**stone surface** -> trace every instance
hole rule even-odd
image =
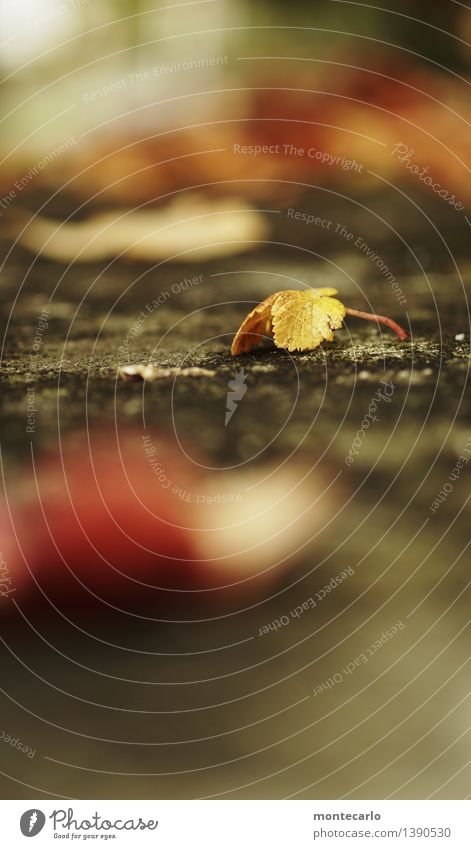
[[[31,621],[38,638],[17,611],[1,650],[2,679],[7,693],[1,705],[5,726],[38,750],[27,766],[15,752],[6,751],[2,793],[8,797],[57,796],[152,798],[214,795],[274,798],[296,793],[305,798],[425,797],[441,784],[430,762],[444,752],[442,797],[462,798],[470,791],[464,767],[470,750],[460,737],[470,719],[463,704],[468,572],[465,567],[468,530],[463,518],[471,470],[465,469],[436,513],[430,509],[471,435],[468,398],[470,265],[466,255],[469,242],[449,227],[454,259],[415,218],[408,229],[417,254],[427,259],[425,279],[394,242],[379,242],[407,300],[406,316],[393,291],[364,258],[336,241],[327,260],[284,248],[193,268],[148,267],[127,263],[66,269],[29,257],[17,250],[0,278],[5,321],[10,315],[1,370],[3,418],[1,440],[7,487],[31,452],[56,445],[58,425],[62,434],[104,419],[141,426],[142,416],[195,445],[213,465],[243,463],[259,450],[261,458],[288,460],[292,452],[337,480],[339,507],[267,599],[252,598],[237,616],[196,611],[187,624],[130,621],[126,629],[112,617],[88,624],[87,635],[66,621]],[[229,355],[230,341],[244,314],[271,291],[288,287],[337,285],[348,306],[385,313],[412,327],[413,341],[401,343],[391,334],[351,318],[332,344],[305,355],[265,349],[234,361]],[[356,572],[312,611],[287,627],[259,638],[259,629],[317,592],[349,564]],[[146,362],[165,369],[197,367],[215,372],[213,377],[171,376],[148,385],[118,380],[119,366]],[[357,658],[389,627],[401,619],[405,631],[335,688],[313,696],[315,688]],[[382,405],[350,468],[344,461],[381,382],[394,386],[391,403]],[[243,365],[249,388],[228,428],[224,427],[228,383]],[[39,315],[55,290],[32,377],[31,351]],[[33,385],[38,413],[33,437],[26,433],[27,385]],[[136,338],[128,337],[142,310],[162,293],[170,293],[146,318]],[[182,280],[202,274],[201,283],[185,286]],[[464,280],[464,292],[453,261],[456,257]],[[18,662],[33,668],[18,677]],[[10,314],[10,306],[23,280],[23,288]],[[305,242],[320,253],[330,247]]]

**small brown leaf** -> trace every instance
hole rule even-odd
[[[272,306],[274,301],[281,293],[278,292],[271,295],[262,302],[257,305],[245,318],[235,336],[231,348],[231,353],[233,356],[250,351],[254,347],[261,344],[266,338],[272,336]]]
[[[147,382],[173,377],[190,377],[194,378],[209,377],[214,377],[217,373],[213,370],[197,367],[177,368],[179,367],[165,368],[158,367],[151,364],[136,364],[118,368],[118,374],[121,379],[128,381],[138,381],[143,380]]]

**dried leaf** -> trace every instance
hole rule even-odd
[[[191,377],[195,378],[208,377],[215,377],[216,371],[197,367],[180,368],[176,367],[168,368],[163,368],[151,365],[137,364],[122,367],[118,369],[118,374],[123,380],[130,381],[138,381],[142,380],[150,382],[171,377]]]
[[[250,351],[268,336],[272,336],[276,346],[290,351],[299,350],[311,350],[319,346],[323,340],[333,341],[333,330],[341,327],[346,311],[344,305],[332,296],[337,294],[337,290],[330,288],[302,290],[286,290],[272,294],[255,308],[243,321],[233,340],[231,351],[233,356]]]
[[[232,355],[248,352],[254,347],[261,344],[266,338],[272,336],[272,305],[280,293],[274,293],[254,308],[246,317],[242,323],[234,338],[231,349]]]

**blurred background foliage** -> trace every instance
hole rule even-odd
[[[269,67],[239,59],[267,53],[315,59],[308,69],[312,78],[322,72],[322,61],[373,67],[387,63],[399,72],[404,64],[442,74],[448,79],[469,69],[470,55],[467,44],[471,31],[471,11],[459,2],[396,2],[393,9],[343,0],[329,0],[307,4],[301,0],[250,3],[245,0],[209,0],[199,3],[164,2],[159,9],[153,0],[56,0],[2,0],[0,11],[2,90],[3,113],[15,112],[3,125],[1,146],[11,157],[20,137],[18,154],[45,146],[69,133],[93,127],[99,115],[103,121],[124,113],[123,105],[145,107],[157,99],[254,78],[260,73],[283,77],[287,72],[273,60]],[[84,103],[82,96],[126,75],[163,65],[211,55],[228,55],[231,62],[193,75],[170,73],[133,86],[97,101]],[[156,123],[156,113],[151,110],[152,117],[137,115],[138,121]],[[301,69],[289,69],[290,80]],[[208,110],[199,97],[199,109]],[[129,120],[135,130],[135,116]],[[119,126],[127,129],[123,117]]]

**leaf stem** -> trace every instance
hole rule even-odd
[[[409,339],[409,333],[393,320],[387,317],[371,313],[348,308],[345,308],[346,314],[366,320],[375,321],[387,326],[396,333],[401,340]]]

